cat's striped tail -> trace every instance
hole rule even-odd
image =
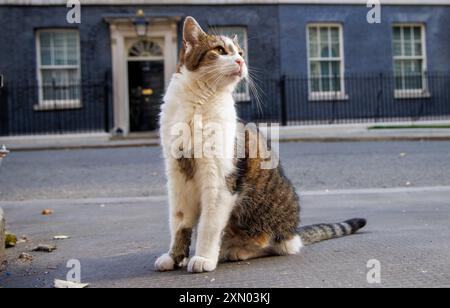
[[[365,219],[355,218],[341,223],[329,224],[320,224],[308,226],[301,227],[298,229],[298,233],[302,241],[303,246],[310,245],[319,242],[332,239],[338,238],[356,233],[359,230],[366,226],[367,222]]]

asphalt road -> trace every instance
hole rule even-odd
[[[169,242],[166,199],[157,197],[108,200],[18,202],[2,202],[12,231],[29,236],[29,242],[7,250],[9,265],[7,273],[0,274],[0,287],[52,287],[54,278],[65,279],[69,270],[66,266],[69,260],[76,259],[81,263],[81,281],[90,283],[92,287],[233,287],[237,288],[250,287],[450,287],[450,205],[450,188],[390,192],[378,191],[362,192],[309,193],[303,196],[303,224],[344,220],[351,217],[367,217],[369,224],[360,234],[307,247],[297,256],[263,258],[246,262],[222,264],[215,272],[193,275],[183,270],[167,273],[154,272],[153,264],[157,257],[167,250]],[[368,284],[368,260],[378,260],[380,267],[380,284]],[[30,252],[37,244],[57,244],[58,248],[53,254]],[[32,262],[21,260],[17,257],[23,252],[29,253],[35,258]],[[48,206],[56,211],[50,216],[40,216],[41,209]],[[71,236],[68,240],[52,241],[53,236],[61,234]]]
[[[8,230],[29,240],[6,252],[9,263],[7,271],[0,274],[0,287],[52,287],[54,278],[65,279],[68,271],[67,262],[72,259],[80,260],[82,281],[91,283],[92,287],[376,287],[450,287],[450,153],[450,142],[376,142],[372,143],[282,143],[281,156],[287,173],[302,193],[303,205],[303,224],[338,221],[354,217],[365,217],[370,222],[361,234],[306,247],[298,256],[268,258],[221,265],[216,272],[191,276],[183,270],[169,273],[155,273],[152,265],[159,255],[166,251],[169,243],[163,165],[160,148],[140,148],[12,153],[4,162],[0,171],[0,205],[5,211]],[[381,266],[381,284],[367,283],[367,261],[377,259]],[[57,244],[58,249],[51,254],[30,252],[37,244]],[[31,254],[34,261],[20,260],[19,255],[24,252]],[[54,215],[41,216],[43,208],[53,208]],[[70,239],[59,241],[52,240],[55,235],[69,235]]]
[[[131,148],[35,152],[18,152],[10,154],[0,170],[0,201],[45,199],[158,196],[166,194],[165,185],[164,169],[160,148]],[[438,186],[450,185],[450,142],[363,142],[359,143],[282,143],[280,151],[283,165],[288,175],[300,190],[323,190],[369,188]]]

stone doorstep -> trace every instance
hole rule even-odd
[[[0,272],[3,268],[3,265],[6,260],[5,251],[5,226],[4,213],[2,209],[0,207]]]

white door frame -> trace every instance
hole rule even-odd
[[[129,59],[128,54],[127,41],[131,39],[139,39],[131,21],[125,22],[121,19],[116,22],[109,21],[110,25],[112,60],[113,88],[113,99],[114,127],[112,133],[116,133],[121,132],[123,136],[127,136],[130,132],[129,96],[128,81],[128,63]],[[178,52],[178,27],[177,25],[178,19],[169,18],[166,20],[150,25],[147,38],[163,39],[164,43],[163,49],[164,53],[164,72],[165,88],[167,87],[172,76],[176,71]]]

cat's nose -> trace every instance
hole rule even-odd
[[[244,64],[245,62],[245,61],[241,59],[237,59],[236,62],[241,68]]]

